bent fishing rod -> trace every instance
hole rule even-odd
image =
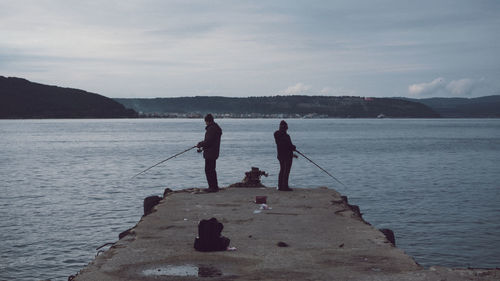
[[[156,164],[146,169],[135,175],[130,179],[132,179],[139,175],[144,173],[149,170],[167,161],[193,149],[197,147],[198,146],[195,146],[191,147],[168,158],[159,162]]]
[[[335,180],[341,184],[345,187],[347,187],[346,185],[339,180],[317,164],[302,153],[300,151],[296,150],[294,151],[296,152],[302,156],[310,162],[316,166],[331,177]]]

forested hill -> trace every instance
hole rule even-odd
[[[159,98],[150,99],[138,98],[123,98],[115,99],[126,107],[131,108],[145,115],[155,114],[160,115],[197,113],[201,114],[209,113],[225,114],[236,117],[251,114],[255,116],[271,116],[275,115],[296,116],[315,116],[332,117],[373,118],[382,114],[388,117],[411,118],[420,118],[439,117],[439,115],[426,105],[416,102],[398,99],[384,98],[343,97],[321,96],[281,96],[240,98],[222,97],[199,97]]]
[[[25,79],[0,76],[0,118],[107,118],[137,117],[137,113],[133,110],[127,109],[121,104],[109,98],[94,93],[90,93],[82,90],[45,85],[31,82]]]
[[[488,96],[473,98],[437,98],[413,99],[403,98],[403,99],[422,103],[430,107],[443,117],[456,118],[473,118],[492,117],[496,118],[500,117],[500,95],[491,95],[493,96]]]

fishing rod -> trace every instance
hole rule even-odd
[[[339,180],[317,164],[302,153],[300,151],[296,150],[294,151],[296,152],[302,156],[310,162],[316,166],[331,177],[335,180],[341,184],[345,187],[347,187],[346,185]]]
[[[191,147],[170,157],[166,159],[161,161],[154,165],[146,169],[135,175],[130,179],[132,179],[141,174],[144,173],[149,170],[165,162],[182,154],[197,147],[198,146],[194,146],[192,147]]]

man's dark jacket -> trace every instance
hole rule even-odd
[[[217,123],[214,122],[206,126],[206,131],[204,140],[197,145],[203,148],[203,155],[205,159],[215,160],[219,157],[220,145],[222,130]]]
[[[279,130],[274,133],[274,135],[275,141],[277,145],[277,158],[281,160],[291,160],[293,157],[293,151],[295,151],[296,147],[296,146],[292,144],[290,136],[287,134],[286,130]]]

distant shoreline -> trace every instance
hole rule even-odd
[[[475,98],[436,98],[414,99],[401,97],[389,98],[356,97],[352,96],[277,96],[255,97],[208,97],[204,96],[168,98],[115,98],[114,100],[131,109],[135,110],[142,117],[172,118],[197,116],[209,113],[238,118],[304,118],[374,118],[381,116],[388,118],[500,118],[500,94]]]

